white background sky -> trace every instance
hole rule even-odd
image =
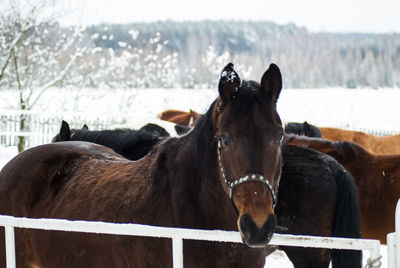
[[[299,26],[304,26],[312,31],[351,32],[349,31],[368,32],[400,32],[400,0],[273,0],[245,0],[241,1],[227,0],[199,0],[195,1],[187,0],[65,0],[69,8],[74,8],[74,12],[64,21],[82,24],[104,22],[126,23],[131,22],[164,20],[168,19],[175,20],[227,19],[240,20],[267,20],[276,22],[280,24],[294,23]]]

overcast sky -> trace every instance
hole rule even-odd
[[[304,26],[312,31],[349,32],[353,31],[364,32],[400,32],[400,0],[273,0],[244,0],[240,1],[228,0],[199,0],[195,1],[187,0],[65,0],[69,8],[73,7],[75,11],[63,21],[83,24],[105,22],[125,23],[130,22],[164,20],[168,19],[175,20],[229,19],[238,20],[268,20],[281,24],[294,23],[299,26]]]

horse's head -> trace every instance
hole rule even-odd
[[[87,125],[85,123],[83,126],[80,130],[74,129],[70,129],[70,128],[69,124],[65,121],[63,119],[61,126],[60,131],[54,138],[53,136],[52,142],[70,141],[72,136],[78,131],[87,131],[89,130]]]
[[[317,137],[321,138],[323,136],[322,135],[319,129],[315,126],[310,124],[306,121],[302,123],[293,123],[293,122],[285,124],[285,133],[292,133],[298,135],[312,137]]]
[[[242,81],[233,68],[233,64],[228,64],[222,71],[219,83],[219,97],[214,105],[213,120],[216,125],[217,152],[221,180],[238,213],[238,219],[237,224],[244,243],[252,247],[261,247],[266,245],[271,238],[276,226],[276,217],[274,213],[281,170],[281,143],[283,136],[282,124],[276,109],[276,103],[282,87],[282,80],[280,70],[276,65],[272,64],[262,77],[261,83],[250,81]]]

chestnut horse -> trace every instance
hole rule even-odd
[[[400,197],[400,155],[375,155],[368,152],[360,146],[354,143],[348,142],[334,142],[318,138],[312,138],[293,135],[286,135],[285,139],[285,143],[314,149],[332,156],[346,168],[353,176],[357,185],[362,227],[362,237],[372,239],[378,239],[385,245],[387,233],[394,232],[395,226],[395,209],[397,201]]]
[[[374,154],[381,155],[385,155],[400,154],[400,135],[378,136],[373,135],[363,132],[359,131],[347,130],[337,128],[327,127],[316,127],[305,122],[303,124],[299,123],[288,123],[285,127],[285,133],[302,134],[311,137],[321,137],[328,140],[335,141],[347,141],[359,144],[366,150]]]
[[[281,141],[283,137],[283,128],[275,106],[282,87],[280,69],[272,63],[262,77],[261,83],[241,80],[233,68],[233,64],[228,64],[222,71],[218,87],[220,95],[190,133],[179,138],[169,138],[154,148],[149,154],[137,161],[130,161],[115,153],[111,149],[91,143],[70,141],[42,145],[22,152],[7,164],[0,173],[0,214],[37,218],[41,217],[143,224],[189,228],[238,230],[245,244],[219,243],[200,241],[184,241],[184,267],[263,267],[265,260],[265,248],[274,233],[277,220],[274,211],[281,170]],[[42,267],[172,267],[171,242],[167,239],[144,238],[20,229],[16,231],[17,266]],[[4,266],[4,243],[0,243],[0,265]]]
[[[170,109],[165,111],[164,111],[158,115],[157,116],[162,120],[175,123],[179,125],[188,126],[194,126],[198,121],[201,115],[201,114],[198,113],[190,109],[189,112],[182,111],[180,110]]]

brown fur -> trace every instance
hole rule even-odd
[[[6,165],[0,173],[0,214],[27,217],[40,217],[144,224],[190,228],[236,230],[239,223],[242,237],[246,245],[195,241],[184,241],[184,267],[263,267],[265,259],[265,247],[275,229],[276,219],[272,206],[272,199],[264,184],[257,182],[249,182],[238,185],[232,193],[244,197],[240,199],[234,198],[232,203],[242,211],[237,214],[227,194],[227,189],[220,170],[217,155],[217,141],[223,135],[231,139],[231,144],[223,144],[221,151],[222,161],[230,181],[250,173],[264,174],[276,191],[279,183],[281,167],[281,146],[275,142],[283,131],[280,119],[276,111],[276,101],[281,89],[281,76],[277,66],[271,65],[263,76],[261,85],[253,81],[241,81],[229,63],[221,76],[218,101],[224,105],[218,110],[213,103],[209,110],[191,132],[183,137],[167,139],[139,161],[129,161],[105,147],[85,142],[63,142],[44,145],[24,151]],[[21,229],[16,231],[17,267],[31,267],[35,265],[42,267],[171,267],[171,241],[167,239],[143,238],[124,236],[102,235]],[[4,265],[4,242],[0,246],[0,266]],[[256,191],[261,194],[261,198],[254,199],[249,193]],[[262,229],[253,226],[260,225],[261,219],[266,219]],[[0,239],[4,239],[4,230],[0,231]]]
[[[314,149],[330,155],[334,157],[339,162],[352,174],[357,184],[361,216],[362,236],[369,239],[379,239],[382,243],[386,244],[386,239],[387,233],[394,232],[395,218],[394,220],[395,209],[397,201],[400,197],[400,155],[392,155],[388,156],[371,154],[355,143],[345,142],[334,142],[317,138],[312,138],[290,135],[285,138],[285,143]]]
[[[190,111],[188,112],[178,110],[170,109],[165,111],[158,115],[158,117],[162,120],[185,126],[194,126],[202,115],[190,109]]]
[[[358,131],[346,130],[336,128],[324,127],[318,127],[322,134],[322,138],[333,141],[347,141],[356,143],[362,146],[363,148],[371,153],[379,155],[383,155],[400,154],[400,135],[386,136],[376,136],[362,132]]]

